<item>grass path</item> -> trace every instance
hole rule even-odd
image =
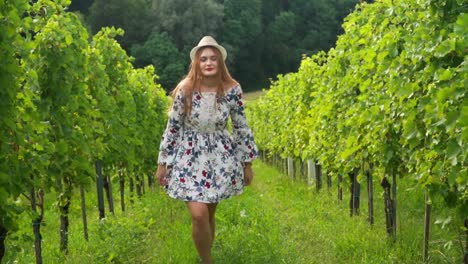
[[[339,201],[325,190],[318,195],[313,188],[299,182],[295,182],[260,161],[256,161],[254,165],[255,177],[253,186],[246,188],[244,194],[224,201],[219,205],[217,213],[217,236],[213,250],[214,264],[262,264],[289,263],[293,264],[328,263],[421,263],[422,233],[422,209],[417,209],[421,201],[413,192],[400,191],[399,218],[399,238],[395,244],[386,238],[380,201],[380,197],[376,197],[376,222],[374,227],[370,227],[366,220],[365,196],[361,202],[361,216],[349,217],[347,197],[345,192],[344,201]],[[122,213],[117,210],[116,215],[99,222],[93,205],[89,205],[89,218],[90,240],[86,243],[81,234],[80,212],[78,200],[73,204],[70,231],[70,253],[65,257],[58,250],[58,216],[51,203],[43,228],[44,263],[157,263],[192,264],[197,263],[197,256],[191,237],[190,219],[184,203],[168,198],[159,187],[157,191],[149,192]],[[29,222],[25,221],[24,235],[20,231],[16,241],[10,240],[7,246],[9,251],[3,263],[35,263],[30,241],[24,238],[26,233],[30,233]],[[437,252],[431,252],[435,256],[430,263],[451,263],[453,258],[438,256]],[[94,197],[88,197],[88,204],[92,204]],[[439,233],[445,232],[434,230],[434,238]]]
[[[407,211],[405,203],[399,206],[403,211],[399,216],[405,220],[400,222],[402,239],[394,243],[386,238],[383,216],[377,219],[374,227],[370,227],[366,219],[366,213],[363,207],[361,216],[350,217],[347,200],[339,202],[334,195],[324,192],[317,194],[313,187],[291,180],[274,169],[260,162],[256,162],[254,168],[256,175],[253,186],[246,188],[245,194],[220,203],[217,214],[217,237],[213,251],[215,263],[231,264],[244,263],[308,263],[421,263],[422,231],[421,218],[416,218],[414,214],[422,216],[422,209],[416,213],[414,207]],[[155,251],[155,260],[158,253],[162,258],[160,263],[196,263],[195,249],[190,238],[190,222],[185,207],[178,202],[167,199],[162,200],[170,206],[170,225],[163,228],[155,240],[160,241],[160,250]],[[411,206],[420,202],[412,193],[404,192],[400,195]],[[375,210],[384,210],[377,203]],[[365,206],[364,194],[361,207]],[[168,240],[161,239],[176,236]],[[377,218],[383,214],[376,213]],[[376,203],[380,201],[376,196]]]

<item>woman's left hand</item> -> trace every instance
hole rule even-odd
[[[249,164],[244,167],[244,186],[248,186],[251,185],[254,176],[253,173],[252,166]]]
[[[158,181],[161,186],[164,186],[168,184],[167,176],[168,172],[166,165],[159,164],[161,165],[158,165],[156,174]]]

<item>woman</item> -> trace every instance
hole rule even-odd
[[[246,122],[241,87],[230,75],[224,62],[227,56],[227,51],[210,36],[206,36],[190,51],[191,63],[189,73],[177,86],[172,94],[174,100],[171,109],[167,126],[161,142],[158,163],[157,176],[160,184],[164,186],[169,196],[186,202],[189,211],[192,219],[192,236],[199,255],[203,263],[211,263],[211,250],[215,235],[215,212],[218,203],[222,200],[242,193],[244,186],[250,185],[253,177],[251,163],[257,156],[257,148],[251,131]],[[227,124],[230,115],[232,123],[232,134],[228,133]]]

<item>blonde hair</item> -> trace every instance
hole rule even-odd
[[[200,53],[207,48],[211,48],[216,54],[218,58],[218,66],[219,70],[217,76],[218,80],[216,95],[216,99],[221,98],[224,94],[225,90],[224,85],[226,83],[233,84],[237,84],[237,81],[231,77],[221,53],[218,49],[212,46],[206,46],[197,50],[195,54],[194,58],[191,62],[188,74],[182,81],[180,81],[171,94],[174,99],[181,90],[182,90],[185,99],[184,102],[184,113],[189,117],[192,109],[192,100],[193,94],[195,89],[199,89],[203,78],[200,67]]]

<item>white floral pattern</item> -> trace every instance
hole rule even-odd
[[[168,174],[169,179],[165,189],[169,196],[184,201],[195,201],[207,203],[215,203],[243,192],[244,182],[242,162],[250,162],[258,157],[258,151],[251,130],[247,125],[242,97],[242,88],[237,85],[228,90],[222,98],[216,99],[216,92],[194,92],[192,100],[192,107],[190,118],[186,118],[183,109],[184,96],[181,90],[176,96],[169,117],[168,123],[161,142],[159,154],[158,163],[166,163],[170,168]],[[229,115],[232,122],[232,134],[228,131],[227,126]]]

